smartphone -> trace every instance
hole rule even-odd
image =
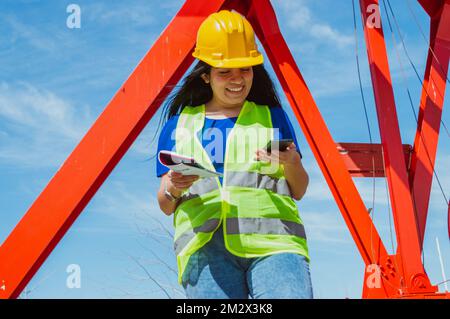
[[[282,139],[278,140],[273,140],[269,141],[267,145],[263,148],[268,152],[266,153],[271,153],[271,149],[277,149],[280,151],[285,151],[289,145],[290,145],[294,142],[293,139]]]

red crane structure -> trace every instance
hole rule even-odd
[[[0,248],[0,298],[16,298],[52,251],[126,152],[192,63],[197,30],[207,16],[222,9],[235,10],[248,18],[263,46],[310,147],[329,186],[366,266],[362,298],[450,298],[450,293],[439,293],[437,286],[431,284],[421,260],[421,255],[445,92],[450,52],[450,0],[417,0],[430,17],[430,44],[419,111],[418,124],[414,145],[402,145],[378,0],[359,0],[382,144],[335,143],[279,29],[275,13],[269,0],[187,0],[95,122],[7,238]],[[370,177],[375,176],[387,178],[394,219],[397,244],[397,252],[389,256],[351,176]]]

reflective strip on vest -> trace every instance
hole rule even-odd
[[[217,182],[215,178],[209,177],[211,178],[202,178],[197,181],[190,187],[188,192],[182,196],[179,203],[177,204],[179,205],[184,202],[189,200],[200,196],[215,190],[219,188]]]
[[[286,178],[275,178],[268,175],[261,174],[258,172],[246,172],[232,171],[227,173],[227,186],[236,186],[261,189],[267,189],[280,195],[291,196],[290,190]],[[188,200],[195,198],[212,191],[219,189],[215,178],[202,178],[191,186],[188,193],[182,196],[179,203],[180,204]]]
[[[238,171],[228,171],[227,174],[227,186],[237,186],[253,188],[262,189],[267,189],[280,195],[291,196],[290,190],[286,178],[275,178],[268,175],[262,174],[258,172]]]
[[[261,234],[292,235],[306,239],[305,229],[303,225],[292,221],[283,220],[276,218],[227,218],[226,223],[227,234],[233,235],[234,234]]]
[[[203,225],[197,227],[192,230],[184,232],[174,243],[175,254],[176,252],[177,256],[191,240],[195,237],[196,233],[203,232],[205,233],[214,231],[219,225],[220,223],[220,219],[211,219],[206,221]]]
[[[255,234],[268,235],[272,234],[279,235],[291,235],[306,239],[306,233],[303,225],[295,222],[285,220],[281,220],[277,218],[227,218],[226,223],[226,233],[230,235],[249,234]],[[194,228],[193,231],[188,231],[182,234],[174,243],[175,253],[178,255],[184,248],[195,236],[199,232],[213,232],[219,225],[221,219],[210,219],[201,226]]]

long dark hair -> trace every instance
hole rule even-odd
[[[167,100],[164,105],[158,128],[152,141],[153,141],[157,134],[162,120],[166,122],[172,117],[180,113],[187,106],[195,106],[204,104],[212,99],[213,93],[210,85],[205,83],[201,77],[202,73],[210,74],[211,66],[204,62],[199,60],[192,70],[183,80],[181,86],[172,93]],[[273,82],[263,64],[253,67],[253,81],[251,89],[246,99],[261,105],[267,105],[270,107],[282,107]]]

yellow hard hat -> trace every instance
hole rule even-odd
[[[250,23],[241,15],[234,11],[223,10],[212,14],[204,20],[199,29],[197,35],[197,41],[195,50],[193,54],[194,57],[214,67],[227,68],[234,68],[247,67],[263,63],[263,56],[258,50],[255,40],[254,31]]]

